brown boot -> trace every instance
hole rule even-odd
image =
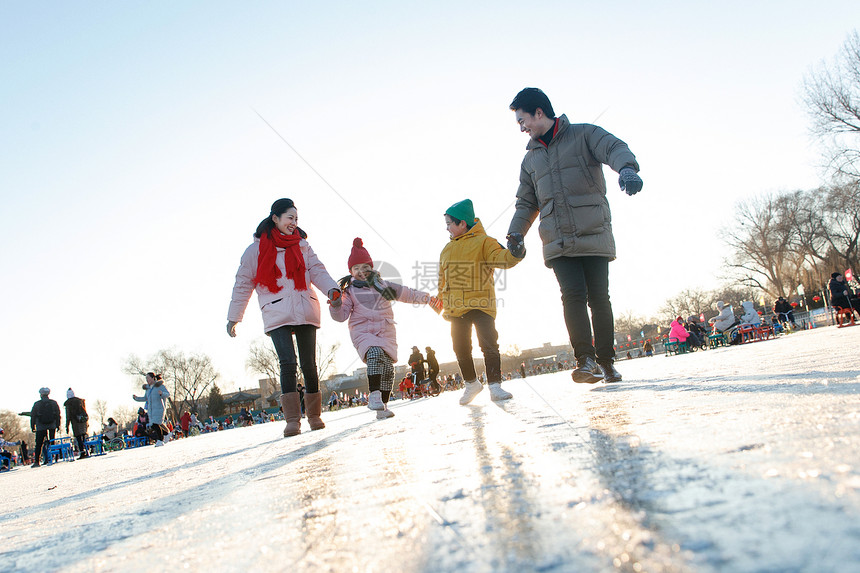
[[[280,395],[280,402],[286,424],[283,434],[286,437],[294,436],[300,434],[301,406],[298,392],[291,392]]]
[[[317,430],[325,428],[325,425],[321,418],[321,402],[322,396],[320,392],[315,393],[305,393],[305,404],[307,417],[311,430]]]

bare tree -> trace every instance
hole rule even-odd
[[[663,323],[668,324],[678,316],[686,319],[690,315],[699,315],[709,309],[712,305],[712,293],[699,289],[689,288],[682,291],[673,297],[665,301],[664,305],[660,310],[660,317]]]
[[[194,354],[186,356],[183,352],[173,349],[159,350],[155,355],[144,361],[133,355],[129,356],[123,369],[126,374],[144,376],[148,372],[161,373],[171,394],[170,407],[173,414],[173,420],[179,420],[181,408],[187,407],[196,411],[201,399],[208,389],[220,376],[214,367],[210,358],[204,354]]]
[[[521,356],[522,352],[520,348],[517,344],[508,344],[502,353],[503,355],[513,357],[515,358]]]
[[[849,35],[833,62],[829,65],[824,62],[805,76],[803,88],[803,100],[813,121],[812,133],[825,144],[827,167],[838,179],[845,178],[855,181],[860,177],[860,36],[856,30]]]
[[[246,368],[251,371],[264,376],[270,379],[279,380],[280,376],[280,365],[278,356],[269,336],[262,339],[258,339],[253,342],[249,348],[249,354],[246,363]]]
[[[0,410],[0,425],[4,430],[4,437],[6,441],[13,442],[22,440],[29,441],[33,435],[29,430],[22,418],[18,413],[10,410]]]
[[[827,189],[823,206],[823,210],[826,216],[826,225],[823,225],[823,234],[827,244],[839,258],[838,262],[850,268],[856,269],[860,260],[860,179],[855,181],[833,186]]]
[[[743,301],[754,301],[761,297],[761,291],[757,291],[752,287],[736,283],[734,284],[725,284],[711,292],[711,296],[712,302],[709,306],[710,310],[705,312],[706,320],[718,314],[715,307],[717,301],[722,301],[738,309]]]
[[[274,380],[280,380],[280,361],[272,343],[268,338],[255,340],[249,348],[249,355],[246,361],[247,370],[263,375],[267,378]],[[337,342],[326,348],[316,344],[316,361],[319,379],[323,381],[328,375],[336,373],[335,362],[336,354],[341,343]],[[297,382],[304,384],[304,376],[300,368],[297,373]]]
[[[501,354],[501,367],[503,372],[516,370],[522,362],[522,352],[518,345],[514,344],[509,344]]]
[[[114,409],[113,413],[111,415],[118,424],[119,429],[130,429],[137,415],[136,413],[136,409],[127,405],[123,405]]]
[[[105,417],[107,413],[107,402],[101,399],[97,399],[94,404],[94,412],[98,415],[101,425],[104,425],[105,421]]]
[[[724,241],[734,252],[727,264],[737,283],[759,290],[772,297],[787,296],[791,293],[803,268],[808,264],[808,248],[802,246],[794,221],[790,215],[794,208],[791,195],[775,196],[768,195],[742,202],[736,207],[735,223],[723,231]]]
[[[340,342],[337,342],[324,349],[318,344],[316,350],[317,365],[320,379],[326,378],[328,375],[336,373],[336,365],[335,360],[337,351],[340,346]]]
[[[655,332],[656,326],[653,318],[641,316],[636,314],[631,310],[627,310],[615,316],[615,330],[616,338],[620,341],[625,340],[629,334],[631,340],[639,340],[644,335],[645,337],[652,336]]]
[[[729,264],[736,282],[757,289],[767,300],[794,294],[798,285],[803,284],[815,290],[827,281],[831,272],[860,266],[860,181],[824,187],[810,191],[799,191],[750,200],[738,205],[736,221],[733,226],[724,232],[725,241],[735,251]]]

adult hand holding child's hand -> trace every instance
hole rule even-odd
[[[526,254],[526,249],[524,243],[524,236],[520,233],[512,233],[507,236],[507,248],[516,259],[523,259]]]

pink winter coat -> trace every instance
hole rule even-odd
[[[669,334],[669,339],[674,338],[681,342],[685,342],[689,336],[689,332],[685,329],[683,325],[676,320],[672,320],[671,327]]]
[[[380,346],[396,363],[397,359],[397,347],[394,315],[391,301],[386,300],[381,294],[371,287],[358,288],[350,285],[344,290],[343,303],[339,308],[330,307],[330,313],[333,319],[339,322],[343,322],[349,319],[348,326],[353,344],[362,360],[366,362],[366,353],[371,346]],[[428,304],[430,297],[428,293],[397,284],[381,281],[383,288],[389,286],[394,289],[398,301],[410,303]]]
[[[273,294],[263,285],[254,286],[253,280],[256,275],[259,252],[259,239],[255,238],[254,242],[244,252],[237,272],[228,313],[228,321],[241,322],[252,292],[256,290],[266,333],[285,325],[301,325],[308,324],[320,327],[321,312],[317,293],[309,286],[312,284],[325,294],[338,287],[306,240],[302,239],[299,246],[304,258],[306,269],[305,278],[309,288],[304,291],[296,291],[292,280],[287,278],[282,247],[277,249],[276,263],[282,274],[277,283],[283,288],[278,292]]]

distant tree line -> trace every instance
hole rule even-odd
[[[752,199],[737,205],[735,221],[723,232],[723,238],[733,253],[728,265],[739,283],[757,289],[771,298],[796,295],[798,285],[803,285],[805,291],[819,290],[827,283],[832,272],[857,268],[860,261],[860,36],[855,29],[848,37],[832,63],[823,63],[808,73],[803,83],[803,100],[812,121],[811,132],[822,146],[825,172],[831,182],[813,190],[802,190]]]
[[[721,300],[736,307],[745,300],[770,307],[778,296],[798,299],[798,287],[802,286],[807,297],[823,299],[828,296],[826,286],[832,272],[843,272],[849,268],[857,273],[860,261],[860,36],[855,29],[848,37],[833,62],[823,63],[809,72],[803,83],[803,100],[812,121],[810,130],[823,149],[823,167],[829,182],[816,189],[795,191],[752,198],[736,205],[734,220],[721,231],[721,239],[730,249],[723,286],[711,291],[687,289],[665,302],[656,318],[640,317],[630,312],[616,316],[616,336],[620,341],[629,335],[633,341],[660,335],[674,317],[704,316],[705,320],[717,314],[714,308],[716,301]]]

